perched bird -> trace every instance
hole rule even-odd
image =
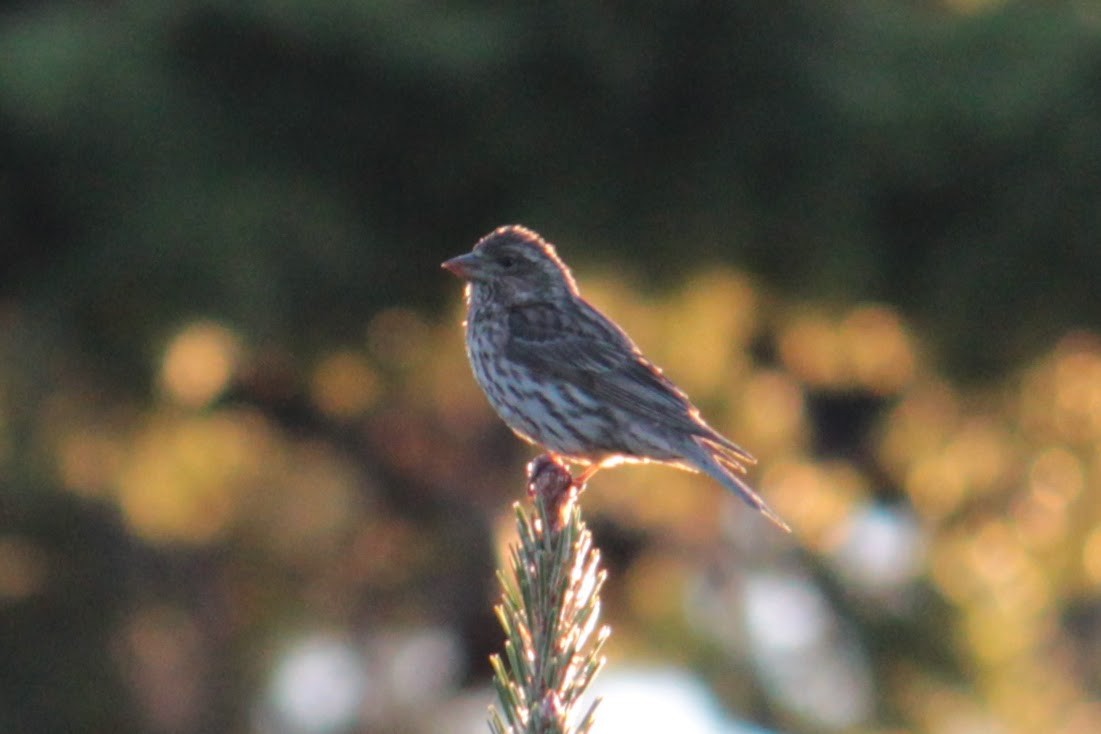
[[[476,379],[496,412],[516,434],[557,457],[588,467],[576,481],[581,487],[598,469],[624,462],[657,462],[709,474],[785,530],[790,529],[740,476],[756,459],[706,424],[688,398],[645,357],[623,330],[581,297],[573,277],[552,246],[538,234],[522,226],[504,226],[483,237],[470,253],[447,260],[441,266],[466,281],[466,348]]]

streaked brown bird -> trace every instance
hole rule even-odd
[[[481,239],[470,253],[447,260],[442,266],[466,281],[466,349],[476,378],[495,411],[518,436],[567,461],[588,466],[576,482],[582,486],[600,468],[626,462],[657,462],[709,474],[785,530],[790,529],[740,476],[756,459],[706,424],[686,395],[646,358],[623,330],[580,296],[575,280],[550,243],[529,229],[516,225],[501,227]]]

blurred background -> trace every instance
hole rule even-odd
[[[655,466],[606,471],[591,483],[583,504],[610,571],[604,618],[614,626],[596,731],[1090,734],[1101,731],[1101,11],[1097,0],[741,0],[737,2],[627,3],[376,0],[7,0],[0,3],[0,732],[352,734],[483,731],[491,693],[486,656],[500,647],[494,571],[512,534],[511,503],[523,496],[523,465],[533,455],[487,409],[461,348],[461,285],[437,267],[497,225],[522,221],[555,242],[591,300],[616,318],[720,428],[761,458],[751,478],[795,531],[785,537],[705,479]]]

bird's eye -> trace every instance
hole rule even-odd
[[[516,258],[510,255],[503,255],[498,258],[498,262],[501,267],[507,269],[511,269],[517,262]]]

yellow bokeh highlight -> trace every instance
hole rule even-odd
[[[1023,430],[1045,441],[1055,440],[1084,444],[1101,441],[1101,338],[1094,334],[1074,332],[1061,339],[1050,356],[1040,360],[1023,375],[1019,401],[1020,420]]]
[[[726,497],[727,491],[705,475],[695,475],[668,467],[652,465],[626,465],[598,472],[590,481],[583,498],[584,507],[590,512],[606,512],[616,517],[617,521],[629,527],[670,532],[685,540],[703,540],[716,537],[719,520],[718,506]]]
[[[967,534],[959,531],[943,532],[930,547],[929,567],[931,578],[935,586],[956,605],[968,604],[977,596],[981,588],[978,577],[963,570],[970,539]]]
[[[758,312],[757,295],[747,276],[731,271],[718,269],[707,272],[690,280],[684,290],[664,304],[658,314],[665,333],[663,352],[667,355],[662,361],[680,387],[691,395],[702,396],[715,392],[747,364],[746,349],[756,327]]]
[[[1035,623],[1053,602],[1053,586],[1041,565],[1021,542],[1014,524],[1001,519],[990,519],[976,529],[959,529],[943,533],[931,547],[930,568],[932,579],[938,588],[955,603],[976,613],[989,614],[1000,620],[1013,618],[1013,624],[987,631],[987,635],[1012,634],[1026,635],[1025,627]],[[983,653],[992,656],[997,653],[991,650]],[[976,644],[990,642],[987,637]]]
[[[839,461],[825,463],[806,460],[787,460],[776,462],[768,467],[760,480],[760,486],[771,505],[793,528],[803,543],[820,549],[835,537],[833,530],[843,525],[856,506],[857,502],[867,491],[866,481],[858,471],[848,463]]]
[[[958,473],[956,465],[945,454],[931,454],[913,463],[905,479],[905,486],[907,493],[915,507],[924,517],[940,518],[956,510],[965,498],[967,487],[964,477]]]
[[[160,374],[160,382],[165,393],[177,403],[187,407],[200,407],[209,403],[226,388],[238,365],[241,355],[241,346],[235,334],[227,328],[211,321],[200,321],[187,326],[173,337],[164,353]]]
[[[805,396],[799,384],[788,375],[778,371],[763,370],[754,373],[749,379],[742,392],[738,409],[731,425],[737,429],[728,431],[737,441],[753,447],[751,453],[760,455],[787,450],[801,443],[807,431]],[[721,430],[725,425],[718,424]]]
[[[154,542],[207,542],[223,533],[236,518],[246,495],[259,484],[270,459],[267,432],[261,420],[248,414],[226,414],[198,417],[160,416],[136,436],[131,450],[121,468],[117,482],[117,498],[127,523],[137,535]]]
[[[1065,542],[1069,528],[1069,517],[1063,508],[1056,509],[1037,500],[1036,495],[1030,494],[1014,503],[1010,515],[1018,536],[1024,545],[1033,551],[1051,550],[1057,548]]]
[[[996,612],[986,609],[973,611],[965,618],[963,632],[967,646],[977,661],[985,667],[994,667],[1011,662],[1028,652],[1036,643],[1034,627],[1011,610],[1003,608]]]
[[[1057,731],[1076,699],[1080,699],[1084,693],[1063,667],[1056,663],[1070,661],[1053,661],[1050,657],[1037,660],[1022,655],[1016,659],[1010,659],[981,683],[992,704],[1005,720],[1012,722],[1014,732],[1027,733]],[[1042,644],[1042,640],[1036,639],[1032,644]],[[1028,691],[1028,695],[1022,695],[1022,691]]]
[[[1056,509],[1063,509],[1081,494],[1084,486],[1084,471],[1081,461],[1065,447],[1051,447],[1039,454],[1033,461],[1029,470],[1028,481],[1030,490],[1039,502]]]
[[[916,368],[915,346],[909,331],[898,314],[886,305],[866,304],[856,307],[838,321],[816,311],[799,313],[782,326],[778,335],[779,355],[784,366],[805,383],[815,388],[832,389],[859,387],[879,395],[895,395],[914,379]]]
[[[813,387],[828,387],[840,385],[844,380],[845,370],[843,348],[836,328],[830,320],[816,313],[809,313],[797,317],[781,330],[778,336],[779,353],[784,366],[799,379]]]
[[[1101,437],[1101,345],[1093,336],[1076,335],[1067,338],[1059,345],[1054,363],[1055,409],[1056,426],[1067,439],[1073,441],[1087,441]]]
[[[1015,457],[1013,439],[1009,434],[995,419],[984,416],[976,416],[965,420],[953,434],[944,450],[945,457],[952,470],[963,477],[970,494],[983,494],[998,488],[1008,480]]]
[[[312,400],[321,411],[332,418],[347,420],[355,418],[366,412],[377,400],[381,391],[380,381],[367,359],[363,355],[350,351],[339,351],[326,356],[317,366],[311,375],[310,386]]]
[[[1009,610],[1016,614],[1030,617],[1047,608],[1050,602],[1051,592],[1050,585],[1037,562],[1020,542],[1012,525],[1000,519],[988,520],[979,530],[969,536],[964,555],[962,572],[975,574],[985,593],[986,602],[1004,611]]]
[[[890,308],[879,305],[863,305],[852,310],[841,323],[839,336],[854,383],[880,395],[889,395],[898,392],[913,379],[915,368],[914,346],[907,330],[898,314]]]
[[[1091,585],[1101,585],[1101,525],[1097,525],[1088,533],[1082,547],[1082,563],[1087,579],[1087,583]]]
[[[945,435],[934,430],[929,432],[944,442],[944,447],[928,446],[925,453],[913,460],[905,476],[904,485],[915,507],[926,517],[940,518],[958,510],[964,502],[1002,487],[1010,473],[1012,449],[1010,436],[994,421],[983,417],[975,417],[965,421],[950,434]],[[928,423],[918,423],[910,429],[920,434],[922,425],[935,425],[935,421]]]
[[[951,388],[941,382],[930,382],[910,389],[896,407],[892,409],[887,418],[880,444],[880,455],[885,467],[898,479],[904,479],[912,464],[936,452],[940,451],[958,425],[962,409],[959,398]]]
[[[1071,516],[1069,511],[1071,505],[1080,495],[1084,486],[1084,469],[1080,460],[1065,447],[1052,447],[1043,451],[1034,458],[1028,470],[1027,490],[1015,503],[1012,512],[1020,537],[1032,548],[1055,547],[1063,542],[1068,532]]]

